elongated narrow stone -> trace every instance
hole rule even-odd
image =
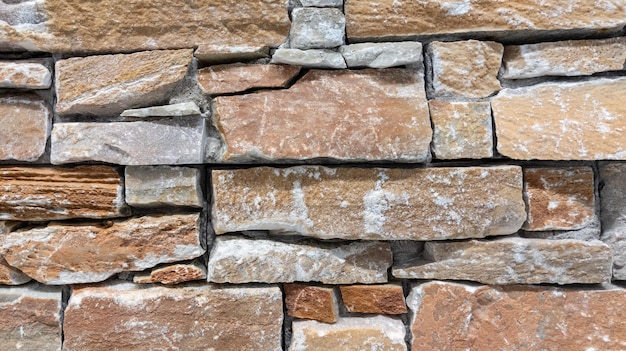
[[[198,106],[193,102],[184,102],[175,104],[161,106],[157,106],[135,109],[131,109],[123,111],[120,116],[125,117],[135,117],[139,118],[158,117],[166,117],[189,116],[200,115],[201,112]]]
[[[601,216],[602,230],[601,239],[611,247],[614,255],[613,264],[613,278],[619,280],[626,280],[626,172],[626,163],[603,163],[600,168],[600,174],[601,182],[605,185],[600,189],[601,203]]]
[[[64,350],[70,351],[111,350],[122,347],[130,351],[168,349],[177,350],[222,350],[226,351],[253,350],[281,351],[283,309],[282,294],[279,288],[271,286],[247,287],[219,287],[206,284],[187,285],[175,288],[156,286],[144,286],[123,282],[116,282],[111,284],[74,287],[64,316]]]
[[[201,172],[198,168],[184,167],[160,166],[129,166],[125,168],[125,198],[128,205],[136,207],[143,207],[152,208],[162,206],[179,206],[202,207],[203,201],[202,197],[201,178]]]
[[[502,155],[515,159],[528,160],[532,159],[545,160],[599,160],[603,159],[626,160],[626,106],[621,100],[626,94],[626,77],[615,79],[601,79],[572,83],[548,83],[517,89],[504,89],[491,101],[497,136],[498,150]]]
[[[4,190],[0,196],[0,220],[40,221],[58,219],[81,218],[101,218],[122,217],[128,215],[129,211],[124,202],[123,179],[115,168],[107,166],[79,166],[72,168],[0,167],[0,188]]]
[[[200,69],[198,72],[198,83],[204,94],[214,95],[241,92],[254,88],[274,88],[285,87],[289,81],[295,77],[300,71],[300,67],[284,65],[254,64],[245,64],[238,63],[234,64],[216,65]]]
[[[326,323],[333,323],[337,322],[339,314],[338,301],[336,290],[331,287],[309,285],[292,283],[284,285],[285,295],[285,304],[288,315],[297,318],[316,320]]]
[[[461,280],[475,281],[487,284],[539,284],[543,283],[560,284],[593,284],[611,281],[612,254],[610,248],[605,244],[597,240],[590,242],[564,239],[560,240],[509,238],[491,241],[480,241],[476,240],[453,242],[429,242],[425,243],[424,262],[394,266],[392,275],[397,278],[418,279]]]
[[[51,83],[51,72],[43,63],[43,61],[33,60],[25,60],[23,61],[8,61],[0,62],[0,88],[11,88],[34,89],[46,89],[50,87]]]
[[[250,61],[257,59],[269,57],[269,46],[265,45],[228,45],[212,44],[208,42],[199,46],[194,53],[194,56],[201,62],[208,65]]]
[[[280,283],[316,281],[326,284],[380,283],[387,282],[387,270],[392,264],[391,248],[386,242],[317,243],[313,242],[298,243],[290,243],[268,240],[255,240],[229,235],[216,238],[209,256],[208,271],[208,281],[218,283],[244,283],[255,282]]]
[[[411,323],[412,343],[413,350],[514,350],[518,349],[547,350],[621,350],[626,343],[626,325],[623,321],[623,312],[626,307],[626,290],[609,284],[591,288],[568,289],[545,286],[520,286],[492,287],[440,282],[429,282],[414,286],[407,300],[409,307],[414,313]]]
[[[117,273],[125,271],[140,271],[162,263],[188,260],[201,256],[205,252],[200,242],[198,214],[178,215],[147,216],[120,221],[111,221],[94,224],[70,224],[56,223],[40,228],[14,231],[4,236],[1,247],[8,263],[40,282],[53,285],[85,283],[102,281]]]
[[[155,267],[146,272],[136,274],[133,278],[133,283],[143,284],[158,283],[171,285],[190,281],[201,280],[205,280],[207,277],[206,267],[201,259],[196,259],[189,262],[184,263],[166,264]]]
[[[44,154],[48,137],[50,133],[51,125],[51,113],[50,109],[43,99],[35,95],[17,95],[0,97],[0,137],[0,160],[35,161]]]
[[[338,52],[326,49],[314,49],[306,50],[283,48],[278,48],[272,56],[271,63],[274,64],[280,64],[295,65],[312,68],[340,69],[344,69],[347,67],[343,56]]]
[[[432,134],[422,74],[414,70],[397,68],[382,70],[369,69],[354,71],[347,70],[335,71],[312,70],[287,90],[275,90],[239,96],[219,97],[215,99],[213,118],[227,145],[227,150],[224,159],[230,161],[257,159],[267,160],[286,159],[306,159],[324,157],[345,160],[386,160],[414,162],[422,162],[427,159]]]
[[[360,67],[385,68],[420,63],[423,61],[422,52],[422,44],[419,42],[391,42],[387,43],[360,43],[341,46],[339,50],[349,67]]]
[[[248,230],[271,230],[278,234],[287,231],[324,239],[337,238],[353,240],[434,240],[467,238],[516,233],[527,217],[522,196],[522,170],[516,166],[407,169],[387,169],[329,168],[312,166],[276,169],[265,167],[235,170],[217,170],[212,172],[213,196],[213,224],[217,234]]]

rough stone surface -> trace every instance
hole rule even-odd
[[[50,87],[51,83],[51,72],[44,64],[34,61],[0,61],[0,88],[11,88],[34,89],[46,89]]]
[[[327,323],[333,323],[337,322],[339,313],[338,306],[338,301],[335,290],[331,287],[326,287],[293,283],[284,285],[285,297],[285,303],[288,315],[297,318],[316,320]]]
[[[505,89],[491,100],[493,115],[495,122],[498,145],[497,149],[503,155],[514,159],[563,160],[571,160],[626,159],[626,106],[623,102],[623,98],[626,94],[626,77],[616,79],[600,79],[582,82],[568,83],[546,83],[518,89]]]
[[[122,117],[138,117],[142,118],[149,117],[165,117],[188,116],[200,115],[201,112],[198,106],[193,102],[185,102],[176,104],[135,109],[124,110],[121,114]]]
[[[229,235],[216,238],[209,257],[208,270],[208,281],[218,283],[235,283],[264,282],[268,283],[317,281],[325,284],[382,283],[387,282],[387,270],[392,264],[391,250],[388,243],[381,242],[321,243],[310,242],[290,243],[268,240],[254,240]]]
[[[300,67],[284,65],[250,64],[234,63],[236,64],[230,64],[210,66],[199,70],[198,75],[198,83],[204,94],[215,95],[241,92],[255,88],[273,88],[284,87],[300,72]]]
[[[8,1],[0,11],[0,18],[4,19],[0,27],[0,51],[17,50],[81,53],[127,52],[157,49],[173,49],[206,45],[222,46],[227,54],[229,46],[278,45],[285,41],[289,28],[289,20],[285,0],[245,1],[237,3],[236,11],[231,1],[214,1],[209,5],[183,0],[143,0],[128,2],[120,2],[115,0],[32,0],[28,1]]]
[[[528,219],[522,229],[529,231],[562,230],[572,230],[584,228],[593,222],[595,217],[595,191],[593,170],[589,167],[570,167],[566,168],[528,168],[524,170],[524,188],[528,211]]]
[[[200,243],[198,214],[183,215],[144,216],[123,221],[109,221],[97,224],[74,224],[54,223],[45,227],[14,231],[4,236],[2,243],[2,250],[8,263],[40,282],[54,285],[83,283],[103,281],[116,273],[124,271],[139,271],[155,266],[160,263],[188,260],[201,256],[205,252]]]
[[[0,258],[0,285],[21,285],[26,283],[32,280],[31,278],[23,273],[19,270],[15,268],[8,264],[4,258]]]
[[[82,114],[93,115],[116,115],[127,109],[162,103],[175,86],[179,84],[185,76],[188,67],[192,59],[193,50],[163,50],[124,54],[80,57],[57,61],[55,67],[55,83],[57,99],[56,110],[60,115]]]
[[[341,46],[339,50],[343,56],[348,67],[360,67],[385,68],[420,63],[422,62],[422,44],[419,42],[399,42],[395,43],[361,43]]]
[[[146,272],[136,274],[133,278],[133,282],[140,284],[160,283],[169,285],[198,280],[205,280],[207,277],[206,267],[200,259],[196,259],[187,263],[166,264],[158,266]]]
[[[337,47],[344,44],[345,30],[345,18],[341,10],[334,8],[297,8],[292,11],[292,23],[289,36],[290,47],[297,49],[324,49]]]
[[[560,284],[594,284],[610,281],[612,258],[610,247],[599,241],[557,240],[510,238],[491,241],[426,242],[424,252],[424,261],[393,267],[393,274],[395,278],[453,280],[467,280],[490,284],[539,284],[543,283]]]
[[[58,164],[91,161],[98,161],[125,165],[196,164],[203,163],[206,133],[206,124],[204,119],[199,117],[178,117],[149,121],[100,123],[81,122],[77,123],[55,123],[51,136],[51,163]]]
[[[0,198],[0,220],[38,221],[75,218],[103,218],[120,217],[128,215],[128,209],[124,202],[123,181],[116,169],[108,166],[80,166],[71,168],[0,167],[0,188],[4,190]]]
[[[601,203],[602,240],[612,248],[613,254],[613,278],[617,280],[626,280],[626,189],[626,163],[606,163],[601,165],[600,170],[600,174],[601,182],[605,185],[600,189]]]
[[[373,0],[367,1],[345,0],[345,10],[347,22],[346,29],[349,42],[364,41],[374,38],[380,40],[432,35],[472,33],[479,35],[487,35],[510,40],[530,37],[554,31],[569,30],[600,33],[620,30],[624,25],[624,13],[626,6],[621,0],[598,1],[594,0],[552,0],[548,2],[541,0],[510,0],[505,2],[498,0],[448,1],[415,1]]]
[[[623,70],[626,63],[626,36],[608,39],[594,40],[575,40],[511,46],[505,46],[503,61],[504,70],[502,77],[508,79],[520,79],[544,76],[569,76],[590,75],[598,72]]]
[[[400,320],[384,316],[374,316],[370,317],[344,317],[334,324],[326,324],[315,321],[294,321],[292,325],[293,335],[288,351],[325,351],[330,350],[363,351],[367,350],[372,351],[380,350],[403,351],[407,350],[404,338],[406,333],[404,325]]]
[[[125,198],[128,205],[135,207],[183,206],[198,207],[202,207],[203,203],[203,199],[201,185],[201,173],[199,169],[187,167],[157,166],[129,166],[125,168]]]
[[[0,287],[0,342],[4,350],[27,350],[60,351],[62,342],[61,337],[62,333],[61,326],[62,293],[60,288],[42,286],[35,283],[19,287]]]
[[[433,130],[432,152],[434,157],[441,159],[484,158],[493,157],[493,133],[490,102],[451,102],[436,100],[429,100],[429,107]]]
[[[51,123],[51,112],[48,106],[43,99],[35,95],[27,95],[25,94],[0,97],[0,147],[0,160],[35,161],[44,154],[47,140],[50,133]]]
[[[518,166],[409,169],[386,169],[330,168],[310,166],[275,169],[263,167],[237,170],[216,170],[212,172],[213,196],[213,224],[217,234],[247,230],[271,230],[279,234],[284,231],[294,231],[300,234],[324,239],[337,238],[353,240],[429,240],[456,239],[515,233],[527,218],[522,197],[522,172]]]
[[[389,160],[413,162],[423,162],[429,157],[429,146],[432,134],[421,73],[407,69],[395,69],[379,70],[368,69],[355,71],[331,71],[311,70],[289,89],[268,91],[245,95],[215,98],[213,118],[227,145],[227,150],[224,159],[230,161],[257,159],[271,160],[282,159],[307,159],[321,157],[349,160]]]
[[[626,325],[623,313],[626,302],[626,290],[611,285],[595,288],[578,290],[550,287],[508,286],[504,287],[476,286],[442,282],[428,282],[414,287],[407,300],[410,309],[415,313],[411,323],[412,341],[412,350],[430,350],[445,351],[470,349],[475,350],[621,350],[626,343]]]
[[[223,45],[206,43],[199,46],[194,53],[194,56],[201,62],[205,64],[218,64],[235,62],[240,61],[250,61],[262,58],[265,58],[269,56],[269,47],[265,45]]]
[[[299,5],[305,7],[341,7],[343,4],[343,0],[295,0],[298,4]]]
[[[362,285],[340,286],[342,300],[348,312],[363,313],[390,314],[402,314],[407,312],[402,286],[398,284],[386,284],[384,285]]]
[[[469,40],[456,42],[433,42],[427,46],[427,54],[432,64],[432,93],[438,97],[457,97],[484,98],[489,96],[501,89],[500,83],[497,77],[501,64],[504,49],[501,43]]]
[[[111,350],[117,348],[128,350],[220,350],[228,351],[245,350],[261,350],[276,351],[281,350],[281,334],[283,315],[281,290],[277,287],[219,287],[208,285],[186,285],[175,289],[161,286],[146,286],[120,282],[107,285],[74,287],[65,313],[64,324],[64,351]]]
[[[296,49],[282,48],[277,50],[276,50],[271,60],[271,64],[279,64],[296,65],[311,68],[344,69],[347,67],[343,56],[339,53],[331,50],[321,49],[302,50]]]

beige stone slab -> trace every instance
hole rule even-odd
[[[4,189],[0,195],[0,219],[6,220],[35,221],[76,218],[101,218],[122,217],[130,214],[124,201],[123,180],[115,168],[107,166],[78,166],[73,168],[25,167],[0,167],[0,189]]]
[[[601,216],[602,230],[601,239],[612,248],[613,256],[613,278],[617,280],[626,280],[626,176],[626,163],[618,163],[610,162],[601,164],[599,171],[601,181],[604,186],[600,189],[601,205]]]
[[[348,312],[361,313],[392,314],[391,315],[407,313],[403,289],[400,284],[385,284],[383,285],[354,285],[340,286],[342,300]]]
[[[159,117],[171,117],[192,116],[196,116],[201,114],[200,108],[193,102],[190,101],[168,105],[157,106],[135,109],[124,110],[120,115],[122,117],[146,118]]]
[[[279,287],[269,286],[247,287],[222,287],[205,284],[186,285],[173,288],[116,282],[107,285],[74,286],[64,317],[64,350],[69,351],[83,350],[88,351],[112,350],[119,347],[130,351],[167,349],[176,350],[212,350],[229,351],[254,350],[281,351],[283,314],[282,295]]]
[[[192,261],[183,263],[168,264],[160,265],[146,272],[139,273],[133,276],[133,282],[139,284],[159,283],[169,285],[198,280],[205,280],[207,277],[206,266],[199,258]]]
[[[337,322],[339,314],[338,301],[336,290],[331,287],[320,286],[293,283],[284,285],[285,297],[285,305],[289,316],[297,318],[315,320],[327,323],[333,323]]]
[[[53,285],[85,283],[102,281],[117,273],[125,271],[140,271],[163,263],[189,260],[203,255],[205,251],[201,244],[198,214],[177,215],[147,216],[120,221],[109,221],[101,223],[85,223],[81,224],[61,223],[53,223],[45,227],[14,231],[4,236],[1,248],[8,263],[40,282]]]
[[[125,169],[125,199],[127,204],[134,207],[143,207],[152,208],[162,206],[179,206],[202,207],[204,203],[201,184],[201,172],[198,168],[185,167],[163,166],[127,166]]]
[[[254,88],[277,88],[284,87],[300,72],[300,67],[285,65],[253,64],[248,64],[237,63],[233,64],[216,65],[203,68],[198,71],[198,83],[203,93],[210,95],[217,95],[221,94],[242,92]]]
[[[26,60],[19,61],[0,61],[0,88],[40,89],[46,89],[50,87],[51,83],[51,71],[41,62]]]
[[[601,79],[572,83],[546,83],[518,89],[505,89],[491,100],[493,115],[495,121],[497,138],[497,149],[502,155],[515,159],[528,160],[532,159],[543,160],[600,160],[604,159],[619,160],[626,160],[626,105],[622,101],[626,93],[626,78]]]
[[[22,95],[12,95],[0,97],[0,148],[0,160],[35,161],[44,154],[52,123],[52,118],[50,109],[46,102],[38,96],[29,94]]]
[[[428,157],[431,132],[422,74],[411,69],[390,69],[380,70],[367,69],[358,71],[344,70],[311,70],[287,90],[276,90],[238,96],[219,97],[214,100],[214,120],[228,148],[223,158],[227,161],[252,160],[305,159],[324,157],[345,160],[383,160],[413,162],[424,162]]]
[[[474,350],[521,350],[621,350],[626,343],[626,325],[623,320],[626,303],[626,290],[610,285],[573,289],[569,289],[546,286],[515,286],[501,287],[479,286],[441,282],[429,282],[414,286],[407,300],[409,307],[414,313],[411,323],[412,349],[428,351]]]
[[[280,169],[264,167],[235,170],[216,170],[212,172],[213,196],[213,224],[217,234],[248,230],[270,230],[280,234],[286,231],[323,239],[338,238],[350,240],[435,240],[480,237],[515,233],[527,218],[522,197],[522,179],[521,168],[516,166],[405,169],[385,169],[331,168],[311,166]]]
[[[37,0],[35,1],[10,1],[0,9],[0,18],[4,19],[0,27],[0,49],[74,53],[96,53],[129,52],[144,50],[190,48],[207,45],[217,48],[224,47],[224,52],[229,53],[228,46],[277,46],[285,41],[290,25],[286,4],[283,0],[251,1],[240,1],[235,8],[231,1],[214,1],[209,4],[192,2],[184,0],[141,0],[137,1],[95,0]]]
[[[453,242],[442,241],[438,242],[426,242],[424,252],[424,261],[394,266],[392,274],[395,278],[413,279],[464,280],[475,281],[486,284],[539,284],[543,283],[558,284],[594,284],[611,281],[612,254],[610,248],[602,242],[595,240],[590,242],[566,239],[558,240],[514,238],[505,238],[492,241],[480,241],[476,240]]]

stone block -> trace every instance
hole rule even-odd
[[[297,8],[292,11],[292,23],[289,36],[290,47],[297,49],[325,49],[337,47],[344,44],[345,30],[345,17],[341,10],[334,8]]]
[[[50,133],[51,125],[51,113],[50,109],[43,99],[35,95],[12,95],[0,97],[0,137],[0,160],[33,161],[37,160],[44,154],[48,137]]]
[[[125,117],[147,118],[154,117],[168,117],[191,116],[201,115],[199,107],[193,102],[185,102],[174,104],[161,106],[157,106],[135,109],[131,109],[123,111],[120,116]]]
[[[249,64],[236,63],[232,64],[216,65],[203,68],[198,71],[198,83],[203,93],[210,95],[218,95],[222,94],[243,92],[250,89],[269,88],[277,88],[284,87],[295,78],[300,71],[300,67],[285,65]]]
[[[347,67],[343,56],[338,52],[325,49],[317,49],[303,50],[295,49],[281,48],[276,50],[271,60],[271,64],[281,64],[294,65],[312,68],[340,69],[344,69]]]
[[[293,283],[284,285],[285,297],[285,303],[288,315],[292,317],[298,318],[315,320],[327,323],[333,323],[337,322],[339,312],[337,295],[334,288],[320,286]]]
[[[340,286],[342,300],[348,312],[359,313],[394,314],[402,314],[407,312],[402,286],[398,284],[386,284],[384,285],[354,285]]]
[[[201,259],[195,259],[191,261],[172,264],[165,264],[157,266],[145,272],[138,273],[133,276],[133,282],[139,284],[159,283],[168,285],[179,284],[185,282],[199,280],[205,280],[207,276],[206,266]]]
[[[33,60],[21,60],[19,61],[0,61],[0,88],[36,89],[48,89],[51,84],[51,71],[44,65],[43,61]]]
[[[601,203],[602,240],[612,248],[613,254],[613,278],[617,280],[626,280],[626,189],[626,163],[602,163],[600,169],[600,177],[602,186],[600,190]]]
[[[391,67],[417,64],[423,62],[422,51],[422,44],[419,42],[391,42],[387,43],[360,43],[341,46],[338,51],[343,55],[348,67],[358,67],[387,68]]]
[[[182,206],[197,207],[202,207],[203,203],[203,198],[201,184],[201,173],[199,169],[187,167],[159,166],[127,166],[125,169],[125,195],[126,203],[131,206],[136,207]]]
[[[201,63],[210,65],[237,62],[244,62],[269,57],[269,46],[265,45],[228,45],[212,44],[208,42],[199,46],[194,53],[194,55]]]

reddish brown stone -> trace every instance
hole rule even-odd
[[[0,98],[0,160],[35,161],[44,154],[47,140],[50,133],[51,119],[51,113],[49,108],[42,98],[35,95],[15,95]]]
[[[138,284],[159,283],[171,285],[189,281],[199,280],[203,280],[207,278],[206,266],[199,258],[188,263],[167,264],[162,266],[158,266],[146,272],[136,274],[133,278],[133,282]]]
[[[391,314],[402,314],[407,312],[402,286],[395,284],[388,284],[384,285],[363,285],[341,286],[340,289],[343,302],[349,312],[364,313]]]
[[[338,304],[335,290],[332,288],[309,285],[299,284],[284,284],[285,296],[285,304],[287,308],[288,315],[294,317],[299,318],[316,320],[328,323],[336,323],[338,316]]]
[[[300,67],[287,65],[253,64],[248,64],[236,63],[234,64],[217,65],[204,68],[198,71],[198,82],[203,92],[210,95],[215,95],[240,92],[254,88],[270,88],[285,87],[289,81],[295,77],[300,71]]]

